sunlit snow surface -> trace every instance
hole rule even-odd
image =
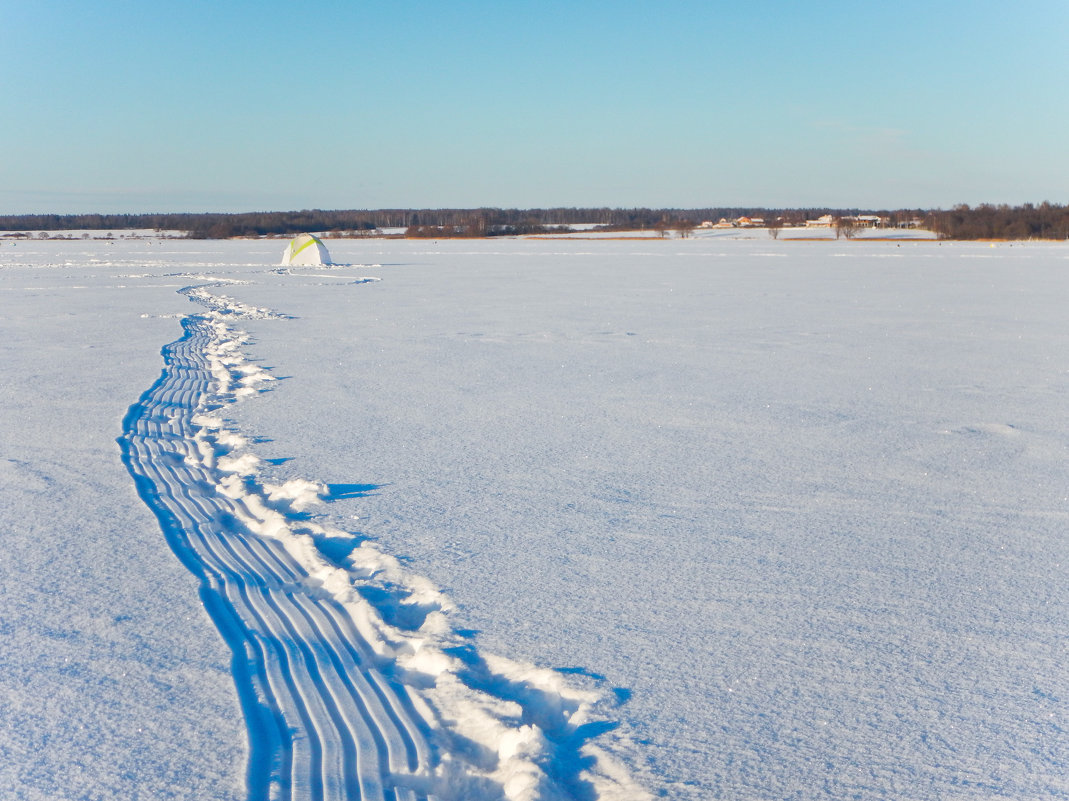
[[[331,501],[305,511],[308,523],[345,532],[442,589],[449,626],[475,653],[559,671],[569,688],[613,699],[585,737],[628,775],[655,795],[676,799],[1023,799],[1069,797],[1069,602],[1069,433],[1069,245],[797,241],[712,237],[683,240],[330,241],[331,257],[349,267],[276,268],[284,242],[0,242],[0,447],[0,785],[18,799],[246,797],[246,731],[226,646],[200,604],[197,581],[175,556],[119,457],[124,417],[163,370],[162,349],[182,336],[181,317],[244,307],[273,312],[241,318],[243,358],[281,381],[214,412],[259,460],[253,477],[261,488],[322,482]],[[192,286],[227,300],[214,310],[179,290]],[[367,592],[387,619],[398,612],[386,593]]]

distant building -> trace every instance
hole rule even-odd
[[[882,228],[888,225],[890,219],[874,215],[861,215],[853,216],[847,215],[840,218],[845,222],[852,224],[856,228]],[[833,215],[829,214],[825,214],[815,220],[806,220],[805,225],[811,228],[817,228],[824,227],[828,228],[835,227],[838,219]]]
[[[835,222],[834,217],[830,214],[826,214],[814,220],[805,220],[805,226],[810,228],[821,227],[829,228],[834,226]]]
[[[845,218],[855,223],[856,227],[867,228],[884,228],[888,222],[888,218],[884,218],[874,215],[859,215],[859,216]]]

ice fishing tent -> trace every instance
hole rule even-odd
[[[289,243],[283,255],[281,265],[313,265],[330,264],[331,260],[328,250],[318,238],[310,234],[300,234]]]

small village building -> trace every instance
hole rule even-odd
[[[814,220],[805,220],[805,226],[811,228],[819,227],[828,228],[833,227],[835,223],[834,217],[830,214],[826,214]]]

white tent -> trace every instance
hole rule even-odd
[[[300,234],[291,241],[284,252],[281,265],[309,265],[332,264],[328,250],[318,238],[310,234]]]

